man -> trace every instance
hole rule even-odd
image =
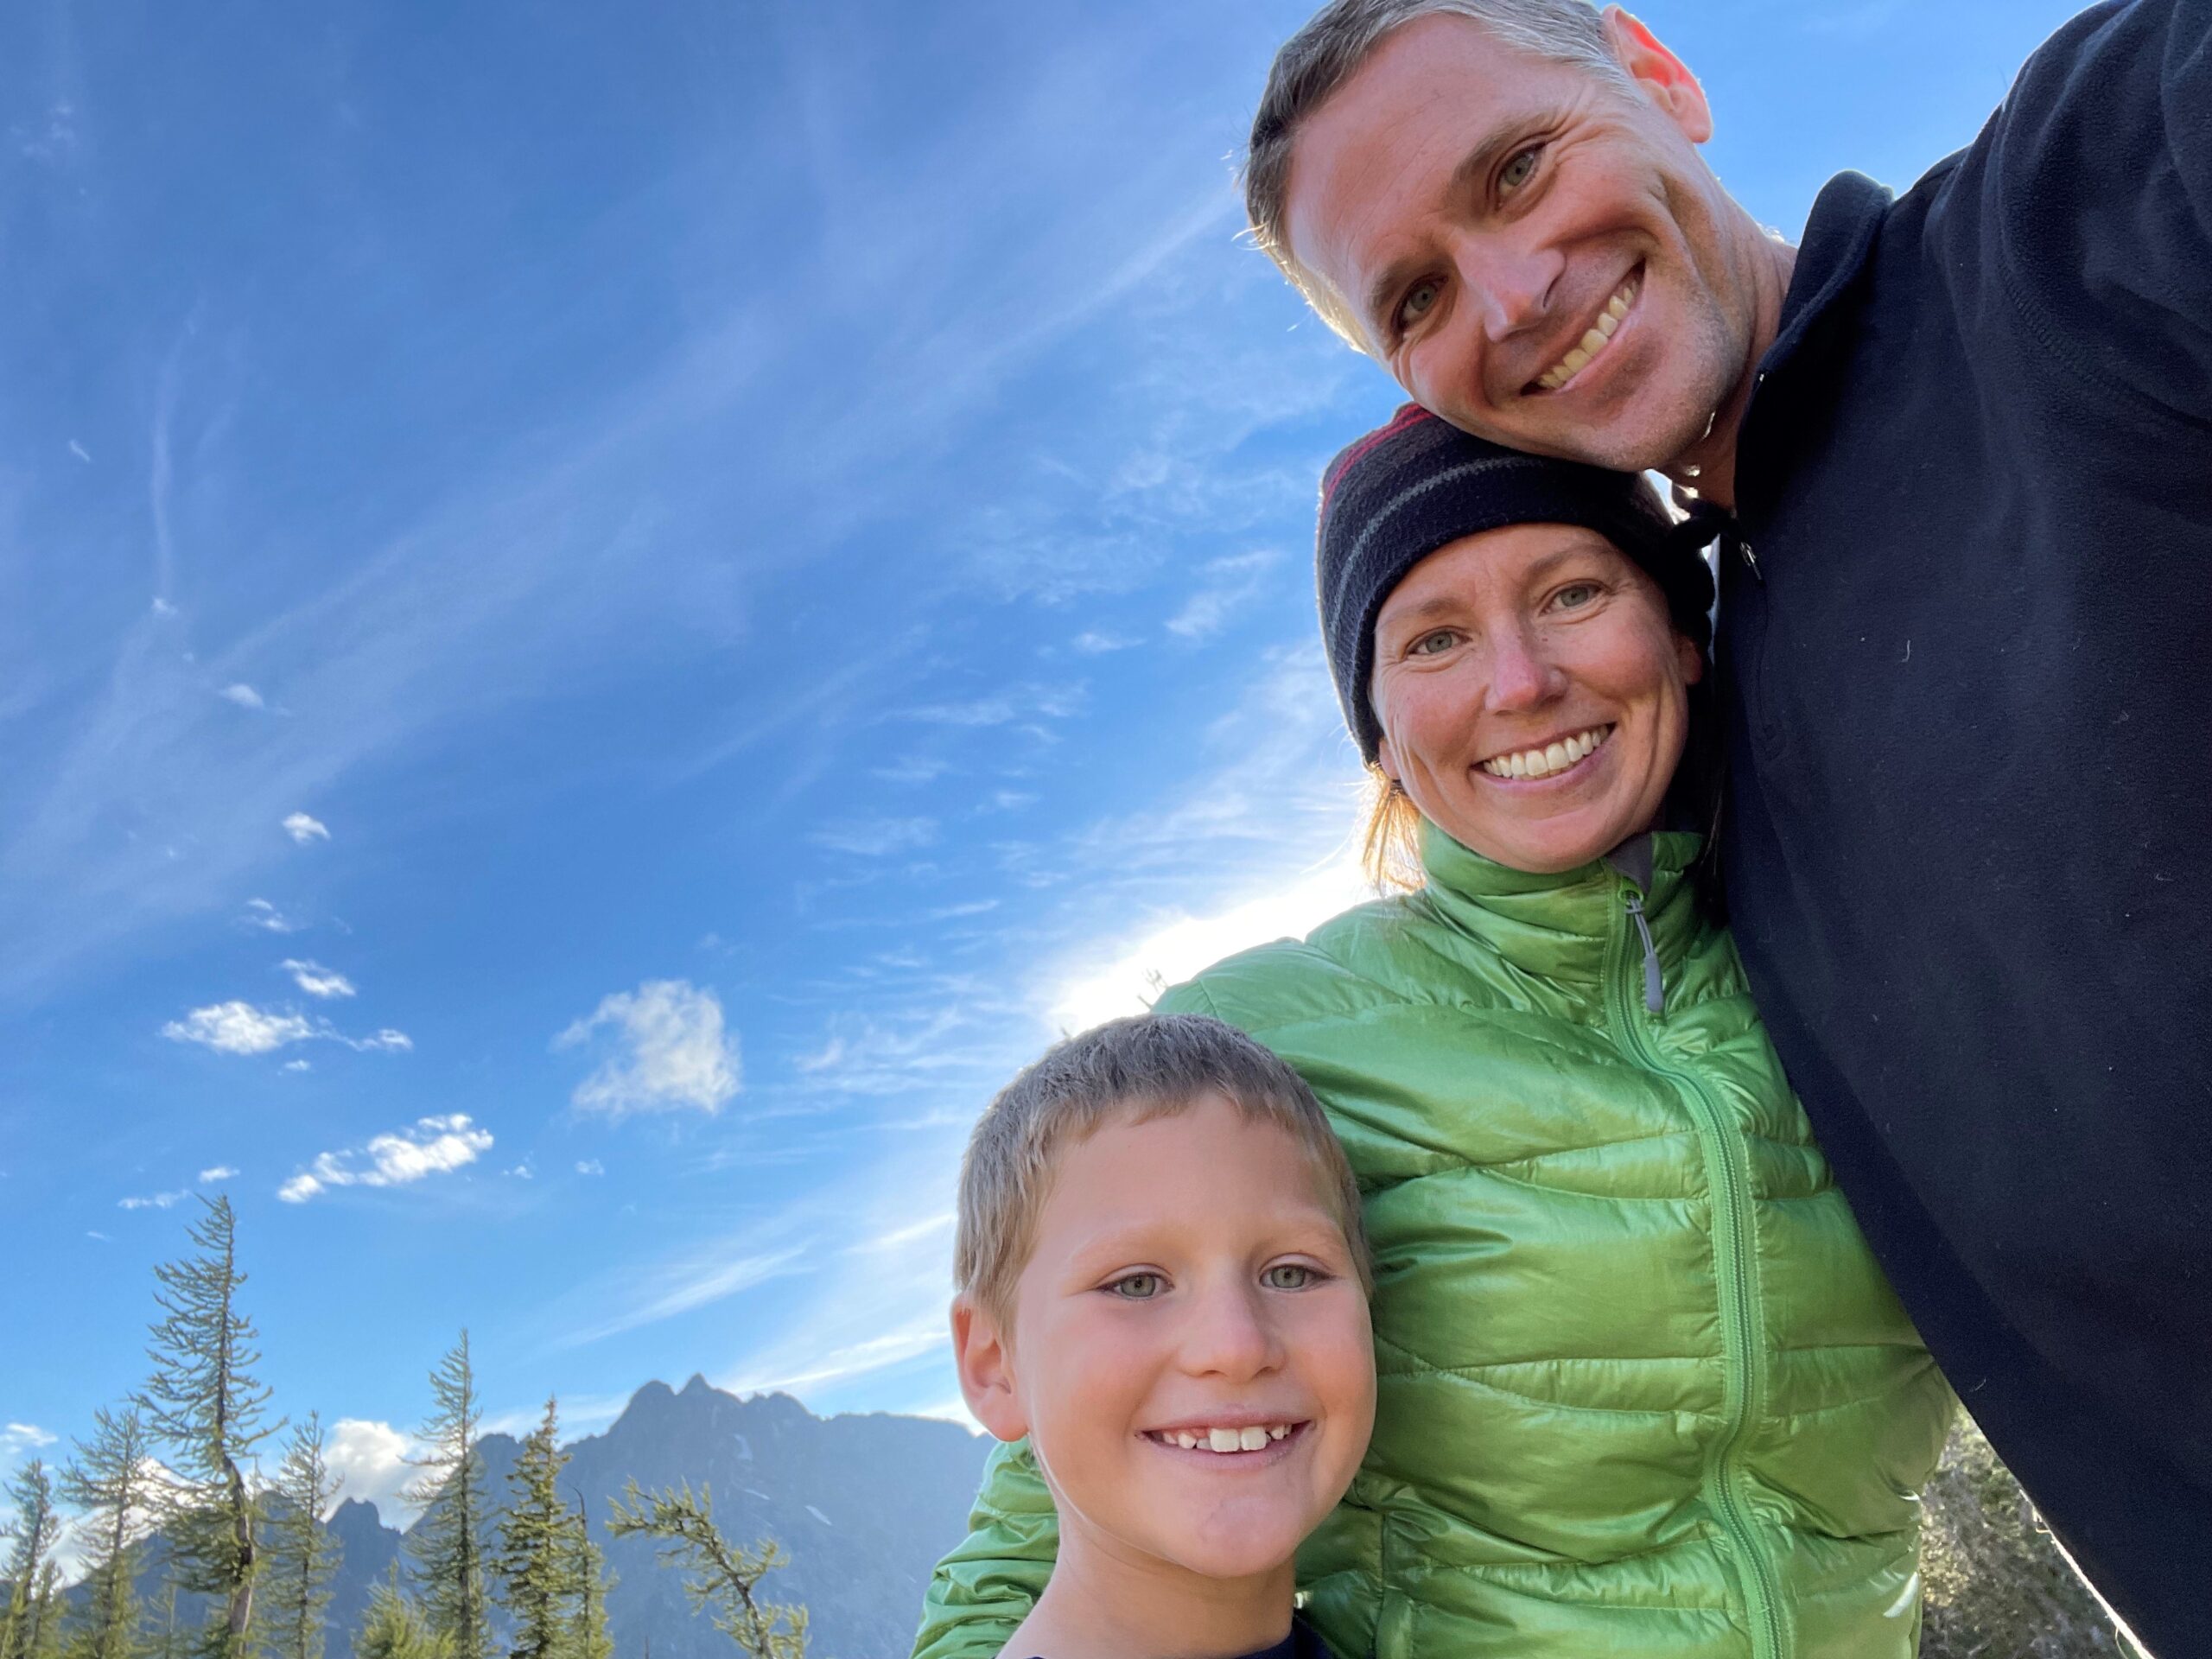
[[[1713,118],[1699,84],[1642,22],[1575,0],[1334,0],[1281,50],[1255,123],[1246,191],[1255,233],[1324,317],[1432,410],[1490,440],[1623,468],[1657,467],[1724,522],[1719,648],[1732,779],[1721,848],[1733,925],[1767,1023],[1867,1234],[1959,1393],[2090,1577],[2148,1643],[2167,1656],[2212,1655],[2212,910],[2199,894],[2212,880],[2212,0],[2136,0],[2085,11],[2038,51],[1981,136],[1900,198],[1849,173],[1826,187],[1795,250],[1764,234],[1699,158]]]

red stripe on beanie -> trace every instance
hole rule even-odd
[[[1325,512],[1336,486],[1353,465],[1402,430],[1420,422],[1439,418],[1415,403],[1408,402],[1400,408],[1389,423],[1360,440],[1345,451],[1329,469],[1322,482],[1320,510]]]

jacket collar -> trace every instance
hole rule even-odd
[[[1787,445],[1796,423],[1791,417],[1794,385],[1829,346],[1846,315],[1847,297],[1867,267],[1878,236],[1895,201],[1891,191],[1862,174],[1846,170],[1823,187],[1808,217],[1783,304],[1776,338],[1760,360],[1756,385],[1739,435],[1736,480],[1737,516],[1740,522],[1772,506],[1761,484],[1777,471],[1770,458],[1777,444]]]
[[[1421,831],[1421,858],[1429,884],[1416,899],[1455,932],[1471,937],[1522,971],[1570,988],[1598,988],[1605,974],[1608,945],[1624,922],[1624,895],[1639,889],[1663,968],[1682,961],[1701,925],[1690,872],[1703,842],[1696,833],[1667,831],[1638,836],[1600,859],[1562,874],[1545,874],[1514,870],[1469,849],[1424,818]]]

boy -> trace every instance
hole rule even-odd
[[[1293,1618],[1294,1548],[1338,1502],[1361,1462],[1372,1424],[1375,1385],[1358,1196],[1341,1148],[1306,1086],[1283,1062],[1229,1026],[1196,1015],[1120,1020],[1058,1045],[1002,1091],[978,1122],[963,1161],[956,1249],[955,1352],[964,1397],[976,1417],[1001,1441],[1029,1437],[1058,1513],[1059,1549],[1049,1583],[1002,1651],[1005,1659],[1300,1659],[1325,1651]]]

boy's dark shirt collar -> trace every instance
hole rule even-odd
[[[1294,1619],[1290,1631],[1282,1641],[1264,1649],[1243,1656],[1239,1659],[1334,1659],[1334,1656],[1319,1637],[1302,1619]]]

